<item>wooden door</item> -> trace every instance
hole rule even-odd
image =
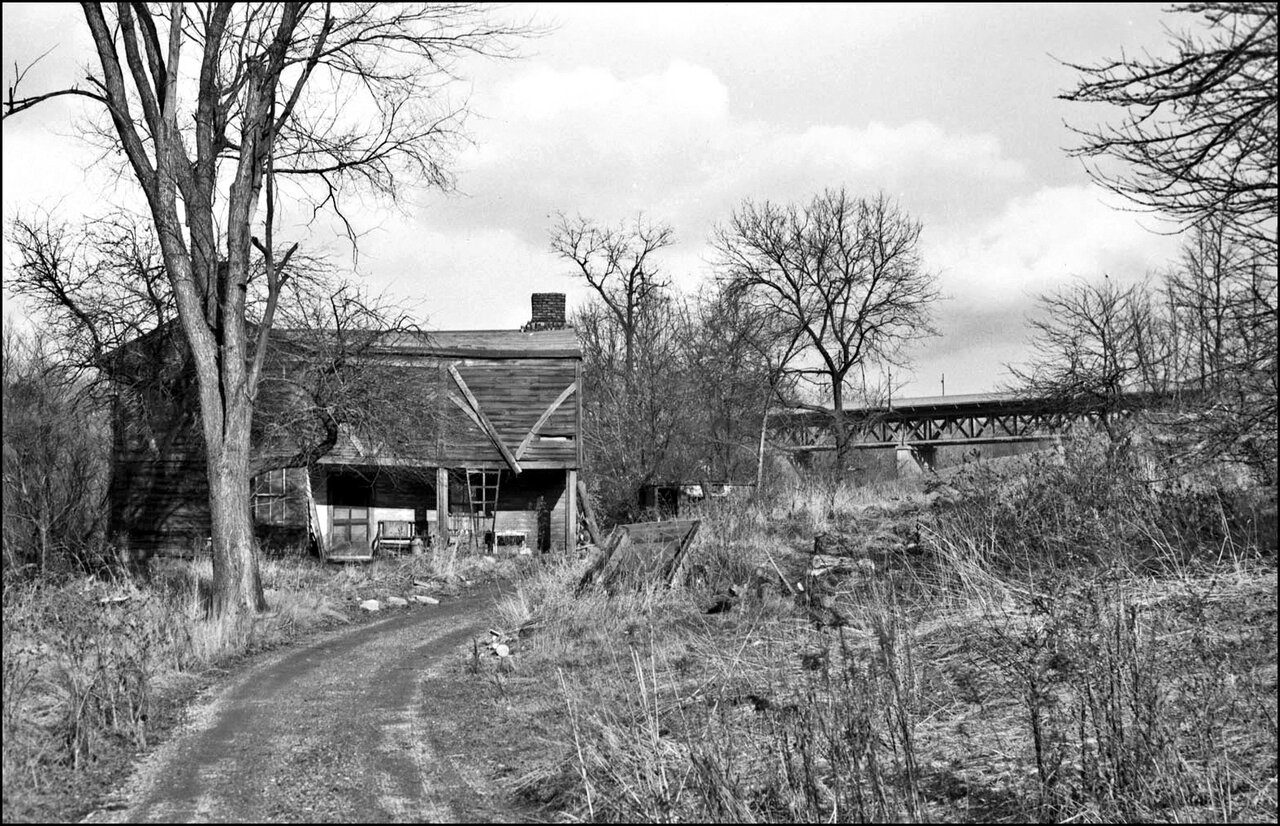
[[[371,484],[363,478],[352,475],[332,476],[329,481],[329,496],[331,512],[329,555],[361,555],[371,553],[372,534],[371,529],[371,507],[372,493]]]

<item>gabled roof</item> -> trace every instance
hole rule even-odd
[[[582,350],[574,328],[529,331],[513,330],[411,331],[394,332],[382,336],[367,352],[384,355],[398,354],[460,358],[528,358],[533,359],[582,358]],[[143,343],[163,334],[176,331],[177,321],[171,320],[165,324],[120,346],[103,356],[102,363],[109,371],[118,359],[128,353],[139,350]],[[275,328],[270,335],[278,342],[293,339],[300,343],[315,335],[318,331]],[[185,347],[185,339],[178,335],[173,338]]]
[[[526,358],[582,358],[582,351],[576,333],[572,328],[534,331],[504,330],[491,330],[400,332],[387,335],[371,348],[373,352],[450,357]]]

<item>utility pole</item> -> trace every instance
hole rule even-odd
[[[942,395],[944,398],[946,394],[945,389],[945,373],[941,373],[941,381]]]

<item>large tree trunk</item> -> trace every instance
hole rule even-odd
[[[250,430],[251,408],[244,403],[234,406],[225,419],[231,426],[225,428],[220,439],[207,428],[209,496],[213,560],[213,590],[209,611],[210,616],[223,616],[244,611],[256,612],[267,608],[262,590],[250,509]]]
[[[266,68],[255,58],[246,66],[246,92],[241,118],[239,156],[228,196],[226,261],[217,261],[214,213],[218,150],[209,120],[220,101],[215,70],[230,5],[220,5],[210,17],[203,46],[196,162],[189,160],[178,123],[178,78],[183,39],[180,24],[169,27],[167,59],[162,59],[159,41],[146,46],[147,65],[140,55],[133,18],[151,20],[144,6],[119,5],[116,26],[109,24],[101,6],[83,5],[103,70],[101,83],[121,145],[147,198],[181,321],[191,351],[198,384],[209,481],[214,583],[210,614],[214,616],[264,608],[249,510],[249,459],[254,387],[246,362],[245,305],[252,223],[265,165],[269,105],[280,70],[279,58]],[[123,76],[126,66],[133,79],[154,155],[154,164],[132,114],[132,101]],[[297,7],[285,6],[277,35],[285,39],[292,33]],[[172,3],[169,10],[171,22],[182,21],[182,4]],[[127,62],[123,63],[115,45],[120,34]],[[192,247],[183,238],[183,225],[191,229]],[[181,188],[183,209],[177,207]]]
[[[846,477],[850,462],[851,445],[843,405],[843,378],[832,378],[832,396],[833,400],[832,421],[832,431],[836,449],[836,465],[837,477],[842,480]]]

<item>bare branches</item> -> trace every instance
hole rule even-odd
[[[31,108],[46,100],[62,96],[83,96],[105,105],[109,102],[102,95],[75,87],[24,97],[17,97],[18,89],[27,75],[36,65],[53,51],[55,47],[51,47],[24,67],[19,67],[15,62],[13,71],[14,77],[7,90],[7,98],[4,102],[1,120]]]
[[[331,284],[290,295],[291,300],[280,305],[281,328],[274,330],[263,371],[254,422],[255,473],[282,467],[305,467],[327,455],[344,436],[355,435],[368,445],[379,445],[396,456],[427,456],[434,451],[437,434],[430,415],[441,392],[439,377],[432,373],[395,364],[393,358],[380,355],[380,346],[399,337],[423,335],[407,313],[383,297],[369,295],[349,284]]]
[[[1121,438],[1114,416],[1131,405],[1134,394],[1167,391],[1171,377],[1164,371],[1170,363],[1161,349],[1165,342],[1145,284],[1121,287],[1107,277],[1098,282],[1079,281],[1039,299],[1039,312],[1029,323],[1033,333],[1031,345],[1035,355],[1028,366],[1009,368],[1024,389],[1038,397],[1053,399],[1057,408],[1082,412],[1100,411],[1102,424],[1114,442]]]
[[[637,340],[645,321],[645,313],[661,302],[670,282],[660,277],[653,255],[674,242],[673,231],[669,225],[648,223],[639,215],[631,226],[605,227],[581,216],[571,220],[561,212],[551,235],[551,251],[574,264],[578,272],[599,296],[608,312],[612,314],[625,339],[626,375],[634,374]]]
[[[684,344],[684,358],[698,401],[683,414],[693,425],[686,430],[689,446],[705,464],[700,479],[742,480],[757,477],[761,457],[760,435],[770,407],[777,403],[790,404],[797,377],[783,368],[793,361],[798,345],[793,333],[775,315],[750,305],[740,293],[707,287],[698,297],[697,310]]]
[[[918,248],[921,227],[882,194],[873,199],[853,199],[843,190],[828,190],[802,206],[745,201],[725,225],[718,227],[711,241],[718,255],[719,277],[724,289],[757,311],[779,320],[786,359],[781,369],[798,380],[821,377],[831,394],[837,418],[842,410],[846,384],[855,367],[898,362],[905,342],[931,334],[930,309],[938,297],[934,274],[922,268]],[[797,362],[800,353],[811,361]]]
[[[104,561],[94,552],[101,534],[109,439],[105,433],[104,407],[84,391],[74,372],[67,369],[61,359],[47,347],[48,337],[41,334],[23,335],[7,322],[2,335],[0,358],[3,416],[3,524],[2,536],[4,569],[6,578],[30,564],[39,572],[76,563],[81,570],[96,571]]]
[[[338,197],[354,185],[394,198],[406,177],[431,187],[450,184],[445,165],[463,110],[440,100],[455,59],[463,54],[505,54],[508,40],[527,30],[492,22],[489,10],[471,5],[273,3],[154,6],[123,1],[114,5],[82,3],[101,73],[88,79],[110,116],[112,132],[146,198],[168,285],[195,373],[209,479],[215,579],[213,606],[217,613],[264,607],[246,508],[256,391],[272,341],[270,329],[297,245],[275,261],[275,185],[278,174],[318,180],[318,203],[343,214]],[[92,349],[101,352],[103,336],[74,294],[57,290],[67,282],[57,260],[45,260],[44,271],[54,277],[31,281],[34,290],[91,331]],[[263,253],[265,298],[258,330],[251,331],[251,283],[257,267],[253,250]],[[263,185],[268,204],[262,243],[253,243]],[[7,115],[29,108],[43,98],[18,98],[11,87]],[[184,79],[182,58],[196,49],[194,84]]]
[[[1141,410],[1158,422],[1169,459],[1204,461],[1237,460],[1256,468],[1263,479],[1274,479],[1276,431],[1276,296],[1273,278],[1265,278],[1266,265],[1220,226],[1197,228],[1185,245],[1183,260],[1154,284],[1145,282],[1122,288],[1107,278],[1094,282],[1079,281],[1041,299],[1038,315],[1031,320],[1033,356],[1028,365],[1009,368],[1024,390],[1052,401],[1061,409],[1095,413],[1114,444],[1126,444],[1136,420],[1128,414]]]
[[[608,227],[581,216],[571,219],[561,213],[551,231],[551,250],[574,266],[574,270],[595,292],[597,299],[574,315],[573,322],[583,346],[585,456],[591,474],[597,481],[606,511],[621,518],[636,514],[638,488],[658,478],[679,478],[690,471],[694,430],[701,417],[700,401],[689,370],[690,315],[658,268],[656,255],[674,241],[671,227],[637,217],[631,222]]]
[[[153,237],[129,214],[117,213],[98,220],[85,229],[77,231],[43,214],[14,220],[8,228],[8,237],[18,253],[8,287],[31,302],[52,336],[63,348],[62,358],[76,371],[95,370],[106,353],[174,318],[175,310],[161,255]]]
[[[1086,166],[1094,180],[1145,208],[1161,211],[1188,226],[1212,216],[1227,216],[1240,237],[1272,248],[1274,261],[1277,191],[1277,13],[1274,3],[1212,3],[1176,6],[1173,10],[1202,16],[1206,25],[1201,31],[1175,34],[1171,43],[1177,53],[1169,58],[1123,58],[1091,65],[1066,64],[1083,75],[1077,87],[1059,96],[1070,101],[1114,104],[1127,110],[1121,123],[1072,129],[1082,140],[1072,154],[1093,160],[1116,159],[1129,168],[1115,172],[1095,162]]]
[[[1126,109],[1121,123],[1074,130],[1082,140],[1072,153],[1091,161],[1085,165],[1096,181],[1143,208],[1161,212],[1191,231],[1181,264],[1163,280],[1165,304],[1156,314],[1163,352],[1150,353],[1152,340],[1107,343],[1124,348],[1125,358],[1153,359],[1177,379],[1178,389],[1199,394],[1176,430],[1191,433],[1188,451],[1203,456],[1239,456],[1274,478],[1276,396],[1277,170],[1277,12],[1275,4],[1210,2],[1175,6],[1172,10],[1201,17],[1202,28],[1172,35],[1170,57],[1111,60],[1093,66],[1068,64],[1083,75],[1078,87],[1061,95],[1066,100],[1112,104]],[[1063,358],[1071,341],[1045,340]],[[1118,172],[1101,164],[1110,159],[1122,163]],[[1074,319],[1083,335],[1090,319]]]
[[[46,100],[62,96],[79,96],[86,97],[101,103],[109,105],[107,99],[101,95],[77,88],[65,89],[27,97],[16,98],[16,83],[8,88],[8,98],[5,102],[2,118],[6,118],[30,108]]]

